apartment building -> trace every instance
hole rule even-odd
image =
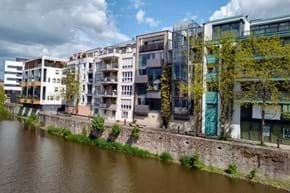
[[[282,138],[285,143],[290,143],[290,121],[283,118],[283,113],[290,113],[290,91],[286,89],[280,88],[284,90],[282,90],[281,96],[279,96],[279,103],[274,107],[270,108],[266,108],[265,117],[264,139],[267,141],[276,142],[278,137]],[[280,37],[284,44],[290,44],[290,15],[286,16],[277,17],[273,18],[263,19],[254,20],[250,21],[250,33],[258,38],[261,37]],[[261,105],[258,105],[256,100],[254,105],[240,106],[241,111],[240,120],[241,138],[251,140],[259,140],[257,134],[259,130],[261,115]],[[281,78],[277,77],[273,78],[273,81],[279,81],[280,83],[284,83],[289,84],[290,75],[289,78]],[[239,88],[243,93],[244,83],[251,81],[246,78],[238,81],[240,88]],[[259,98],[257,95],[257,100]]]
[[[172,53],[172,33],[169,31],[163,31],[154,33],[137,36],[136,43],[136,64],[135,87],[135,95],[134,116],[134,120],[140,125],[145,125],[149,127],[156,128],[160,128],[162,124],[162,116],[160,112],[161,108],[161,92],[160,94],[161,85],[162,67],[165,65],[171,65]]]
[[[211,82],[219,76],[217,66],[219,65],[215,65],[220,62],[213,53],[213,51],[209,47],[205,47],[204,68],[204,86],[205,92],[203,96],[203,108],[202,131],[206,136],[216,136],[220,134],[219,122],[220,110],[220,101],[218,93],[211,85]],[[217,42],[225,32],[230,32],[236,36],[237,38],[242,37],[249,35],[250,29],[250,23],[247,17],[241,16],[235,16],[237,17],[232,17],[218,20],[210,21],[204,24],[204,42]],[[233,118],[232,123],[232,137],[236,138],[240,138],[241,133],[240,124],[240,108],[239,104],[234,104]],[[240,87],[241,86],[237,83],[235,87],[237,93]]]
[[[94,109],[94,113],[99,115],[103,117],[108,121],[125,121],[132,122],[133,120],[134,89],[135,60],[136,48],[135,41],[128,41],[115,45],[103,48],[96,60],[95,82],[94,85],[95,90]]]
[[[4,87],[5,93],[8,99],[12,102],[17,102],[17,98],[21,93],[22,89],[21,88],[20,83],[22,80],[23,66],[23,62],[18,60],[14,61],[9,60],[5,60],[4,65]]]
[[[242,40],[252,35],[257,38],[262,37],[280,37],[284,44],[290,43],[290,16],[286,16],[274,18],[253,20],[251,22],[247,17],[241,16],[237,16],[208,22],[204,24],[204,39],[206,43],[211,42],[216,44],[223,33],[230,32],[235,35],[238,39]],[[206,92],[203,97],[203,133],[209,136],[215,136],[219,135],[220,131],[218,127],[218,123],[220,114],[220,100],[217,91],[211,89],[210,85],[212,80],[219,75],[216,63],[220,65],[220,61],[213,55],[212,50],[206,47],[204,62],[204,85]],[[231,126],[232,130],[231,134],[233,138],[239,138],[253,140],[259,140],[259,135],[261,115],[261,105],[258,104],[258,101],[253,101],[253,104],[245,106],[240,104],[238,100],[235,100],[233,105],[232,120]],[[290,93],[285,91],[276,108],[270,108],[266,109],[266,121],[265,140],[274,142],[279,137],[283,137],[286,141],[285,133],[289,132],[290,125],[289,121],[285,120],[281,116],[283,112],[290,112],[290,108],[289,104],[290,98],[289,99]],[[245,79],[240,79],[235,82],[234,91],[237,94],[243,92],[243,83],[249,83],[250,79],[244,78]],[[278,79],[272,81],[286,81]]]
[[[21,84],[22,91],[22,95],[20,101],[26,109],[33,109],[35,112],[40,110],[50,112],[56,112],[64,109],[64,101],[65,85],[63,80],[65,76],[63,72],[66,64],[65,60],[55,58],[51,57],[43,56],[42,57],[30,60],[24,62],[24,66],[23,77]]]
[[[94,88],[94,74],[96,70],[96,59],[100,50],[98,49],[93,49],[95,50],[90,50],[85,52],[77,53],[70,57],[70,58],[67,64],[67,70],[71,70],[74,71],[80,83],[79,87],[80,89],[79,102],[77,110],[77,112],[75,112],[76,108],[75,109],[75,104],[71,104],[67,103],[66,109],[66,113],[67,112],[84,116],[93,116],[94,112],[93,107],[92,109],[93,104]]]

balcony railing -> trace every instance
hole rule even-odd
[[[235,95],[236,100],[252,103],[250,102],[262,102],[263,98],[262,93],[259,93],[251,95],[251,96],[246,93],[242,91],[241,92],[237,92]],[[280,92],[277,98],[278,99],[271,99],[271,94],[267,94],[266,98],[266,102],[269,103],[277,103],[275,102],[282,103],[290,103],[290,93],[284,92]]]
[[[112,111],[116,111],[117,107],[116,104],[101,104],[100,103],[99,108]]]
[[[207,92],[206,95],[206,103],[209,104],[217,104],[218,102],[218,92]]]
[[[218,63],[218,58],[216,56],[212,55],[208,55],[207,58],[207,64],[214,64]]]
[[[100,65],[99,70],[104,71],[118,71],[119,67],[119,65],[117,64],[106,64],[101,66]]]
[[[145,52],[152,51],[163,50],[164,48],[164,43],[162,42],[158,43],[157,43],[145,45],[140,46],[140,52]]]
[[[148,76],[146,75],[136,75],[135,78],[135,83],[147,83],[148,81]]]
[[[161,99],[161,92],[160,91],[148,90],[147,91],[146,97],[152,99]]]
[[[134,113],[139,114],[144,114],[144,115],[149,113],[150,110],[148,105],[135,105],[134,109]]]

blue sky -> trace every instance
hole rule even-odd
[[[109,10],[113,17],[119,30],[130,37],[134,37],[136,35],[149,32],[156,31],[163,29],[164,27],[168,27],[185,19],[194,18],[198,22],[202,24],[203,22],[208,20],[213,13],[228,1],[224,0],[208,0],[198,1],[186,0],[188,1],[180,0],[147,0],[139,1],[142,4],[138,7],[133,4],[138,1],[130,0],[108,0],[108,6]],[[145,16],[154,18],[158,22],[158,26],[151,26],[145,23],[139,24],[136,19],[136,15],[139,10],[143,10],[146,14]]]

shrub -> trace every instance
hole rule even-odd
[[[163,161],[172,161],[173,159],[171,155],[169,155],[171,154],[167,152],[163,152],[160,156],[160,159]]]
[[[225,172],[231,175],[237,175],[238,173],[238,168],[236,164],[232,163],[233,164],[229,164],[228,169],[225,170]]]
[[[186,155],[184,156],[182,156],[179,161],[180,161],[180,162],[182,166],[191,167],[191,157]]]
[[[199,169],[203,168],[204,165],[200,158],[200,155],[197,153],[195,153],[191,159],[191,167],[195,169]]]
[[[198,153],[195,153],[194,155],[190,157],[191,156],[184,155],[186,156],[181,157],[180,161],[181,165],[189,167],[196,169],[202,169],[204,166],[203,162],[201,161],[200,156]]]
[[[256,176],[256,170],[254,169],[250,171],[249,176],[248,174],[249,179],[254,179]]]
[[[40,123],[36,114],[32,113],[24,122],[24,127],[28,128],[29,129],[36,129],[39,125],[40,127]]]
[[[118,136],[120,133],[122,129],[121,128],[118,124],[114,124],[112,127],[111,134],[115,136]]]
[[[138,127],[134,127],[131,133],[131,136],[137,138],[139,138],[140,130]]]
[[[0,120],[11,120],[13,116],[14,115],[3,106],[0,105]]]
[[[59,128],[51,126],[49,126],[47,132],[50,134],[63,137],[66,138],[69,136],[73,135],[72,134],[70,130],[65,128]]]
[[[96,116],[98,117],[94,117],[94,119],[92,121],[91,126],[92,124],[92,129],[99,132],[103,132],[104,130],[104,119],[100,116]]]

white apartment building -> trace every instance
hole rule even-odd
[[[134,89],[135,60],[135,55],[136,51],[135,46],[135,41],[128,41],[120,44],[104,48],[96,60],[96,64],[95,81],[94,85],[95,89],[94,113],[99,115],[103,117],[108,121],[123,121],[132,122],[133,120]]]
[[[94,91],[93,87],[94,77],[94,73],[96,69],[95,60],[95,54],[98,53],[98,49],[94,50],[75,54],[72,56],[67,64],[67,68],[70,69],[74,70],[74,71],[78,77],[80,82],[80,95],[78,107],[78,112],[73,112],[75,111],[75,107],[71,106],[72,107],[67,107],[66,111],[77,114],[83,116],[92,116],[93,114],[92,106],[93,102],[93,97]]]
[[[56,112],[64,109],[64,101],[65,85],[63,80],[65,76],[64,73],[64,68],[66,64],[65,60],[50,57],[42,56],[42,57],[30,60],[24,62],[24,66],[23,79],[21,83],[22,91],[22,96],[20,101],[26,108],[30,108],[34,110],[38,110],[50,112]]]
[[[17,96],[21,94],[21,88],[20,83],[22,79],[23,67],[23,62],[15,61],[11,61],[5,60],[4,65],[4,89],[7,96],[11,101],[12,102],[17,102],[16,99]]]

